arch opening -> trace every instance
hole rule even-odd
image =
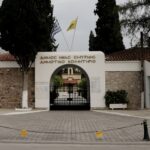
[[[53,73],[50,80],[50,98],[49,102],[50,106],[50,110],[89,110],[90,108],[90,81],[87,73],[79,66],[72,64],[67,64],[57,68]]]

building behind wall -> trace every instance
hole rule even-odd
[[[122,52],[117,52],[108,56],[106,56],[105,70],[106,82],[105,80],[106,86],[106,91],[109,90],[113,90],[113,91],[122,89],[127,91],[128,93],[128,97],[129,103],[128,108],[131,109],[140,109],[143,104],[142,103],[141,98],[142,82],[141,65],[141,61],[145,60],[145,73],[144,77],[145,89],[145,106],[150,109],[150,96],[149,98],[150,90],[150,55],[150,50],[148,49],[129,49],[131,50],[120,51]],[[15,61],[14,57],[7,53],[3,53],[5,54],[0,54],[0,107],[3,108],[13,108],[21,106],[22,78],[22,74],[20,71],[19,67]],[[29,73],[29,107],[34,107],[34,75],[34,66]]]

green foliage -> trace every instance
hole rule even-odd
[[[106,101],[105,102],[107,107],[109,107],[109,104],[117,104],[122,103],[120,104],[128,103],[127,96],[127,92],[124,90],[120,90],[116,91],[107,91],[105,95],[105,99]]]
[[[54,99],[57,97],[58,97],[59,93],[58,95],[58,88],[62,86],[63,84],[63,79],[60,77],[62,76],[56,75],[52,77],[52,82],[54,85],[53,84],[53,89],[50,93],[51,103],[53,104],[54,103]]]
[[[89,38],[89,51],[94,51],[95,49],[95,44],[94,40],[95,40],[94,34],[91,30]]]
[[[87,81],[84,77],[83,79],[81,79],[80,83],[78,85],[79,88],[83,89],[87,89]]]
[[[88,87],[87,83],[87,79],[86,78],[82,78],[84,79],[81,79],[80,83],[78,85],[79,93],[81,93],[81,96],[85,98],[86,100],[87,98],[87,85]]]
[[[144,45],[145,47],[149,47],[150,29],[150,0],[140,0],[132,1],[130,0],[130,1],[119,7],[119,11],[121,15],[121,24],[124,29],[126,35],[131,36],[133,40],[137,40],[137,46],[140,40],[140,36],[137,36],[137,33],[142,32],[143,32],[144,38]]]
[[[52,81],[54,85],[54,87],[60,87],[63,83],[63,79],[60,77],[62,76],[56,75],[52,78]]]
[[[53,51],[55,47],[50,35],[51,34],[54,20],[53,15],[53,8],[51,5],[51,1],[49,0],[4,0],[0,9],[0,46],[5,50],[10,52],[16,59],[18,63],[23,71],[28,71],[29,68],[34,61],[36,55],[38,51]]]
[[[96,34],[94,42],[95,47],[95,50],[100,50],[104,52],[106,54],[112,53],[118,51],[124,50],[124,46],[123,44],[122,37],[120,29],[120,25],[118,12],[118,8],[116,5],[116,1],[114,0],[98,0],[98,3],[96,4],[96,8],[94,12],[98,17],[98,19],[96,23],[96,29],[95,27]]]

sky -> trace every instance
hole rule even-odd
[[[54,6],[54,15],[57,19],[59,23],[62,30],[62,31],[55,35],[56,43],[57,44],[59,44],[57,51],[88,51],[89,45],[88,47],[89,39],[89,35],[91,30],[94,31],[96,24],[97,17],[95,16],[93,12],[96,6],[95,6],[98,0],[51,0],[51,1]],[[78,17],[77,27],[75,33],[73,29],[67,32],[67,29],[70,24],[71,21],[77,18]],[[123,40],[126,47],[127,49],[129,46],[129,39],[125,38]],[[129,0],[116,0],[117,4],[122,4]],[[71,44],[73,40],[73,44],[71,49]],[[0,6],[2,1],[3,0],[0,0]],[[73,39],[74,36],[74,41]]]

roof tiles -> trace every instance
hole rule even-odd
[[[116,52],[108,55],[106,55],[106,61],[124,61],[139,60],[146,60],[150,61],[150,48],[133,48],[135,49],[130,49]]]
[[[0,53],[0,61],[15,61],[15,60],[14,56],[9,53]]]

